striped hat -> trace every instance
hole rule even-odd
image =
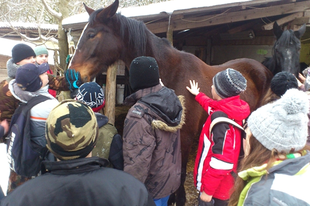
[[[80,102],[73,100],[64,100],[52,110],[49,115],[46,122],[46,130],[45,130],[47,142],[47,147],[57,158],[61,160],[65,160],[81,158],[86,157],[93,149],[96,143],[97,139],[98,131],[98,127],[96,117],[94,113],[91,108],[84,104]]]
[[[213,83],[216,93],[222,98],[226,98],[238,95],[242,92],[246,90],[247,85],[247,81],[241,73],[231,68],[228,68],[225,70],[217,73],[213,78]]]

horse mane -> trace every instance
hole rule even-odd
[[[136,56],[140,56],[145,55],[146,50],[147,38],[147,33],[148,29],[142,21],[138,21],[134,19],[128,18],[118,13],[111,17],[119,24],[120,34],[122,39],[128,39],[129,46],[133,48],[132,52],[134,51],[136,52]],[[101,12],[104,9],[102,8],[95,11],[90,15],[89,20],[89,24],[92,25],[99,20],[101,23],[105,23],[104,20],[97,19],[97,14]]]

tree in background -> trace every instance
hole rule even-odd
[[[59,50],[54,52],[60,58],[58,63],[57,58],[55,58],[55,67],[62,72],[66,69],[66,58],[68,54],[68,40],[65,32],[62,28],[62,20],[73,15],[85,12],[83,1],[88,6],[94,9],[98,9],[109,5],[115,1],[113,0],[64,0],[9,0],[11,1],[4,0],[0,0],[0,22],[8,22],[16,33],[20,35],[23,40],[43,44],[49,41],[57,42]],[[25,34],[21,33],[19,29],[14,27],[11,23],[13,22],[20,22],[27,23],[25,22],[36,23],[38,26],[38,37],[34,38],[31,38]],[[120,0],[120,7],[139,6],[166,1],[168,0]],[[57,35],[42,35],[40,28],[40,24],[58,24],[58,31]]]

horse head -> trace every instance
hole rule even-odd
[[[273,52],[274,52],[273,57],[275,67],[273,72],[274,74],[281,71],[287,71],[293,74],[297,77],[298,77],[299,69],[299,62],[300,50],[301,46],[300,39],[305,32],[306,28],[306,27],[305,23],[298,31],[288,30],[283,31],[277,23],[276,21],[273,26],[274,35],[276,36],[276,41],[274,45]]]
[[[115,2],[109,6],[105,8],[99,9],[95,11],[84,4],[84,6],[89,15],[89,23],[85,26],[78,43],[74,54],[70,63],[69,68],[76,69],[74,70],[79,71],[82,77],[83,81],[90,81],[99,73],[107,71],[107,68],[117,60],[119,60],[122,49],[122,43],[115,27],[115,15],[119,5],[119,1],[115,0]]]

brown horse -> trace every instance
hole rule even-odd
[[[192,54],[180,51],[171,46],[169,42],[165,39],[159,38],[149,31],[142,22],[127,18],[119,14],[116,14],[119,2],[115,0],[115,2],[106,8],[94,11],[94,10],[85,6],[88,13],[90,15],[88,24],[86,25],[78,43],[77,48],[71,62],[70,68],[80,72],[84,81],[90,81],[98,74],[106,70],[112,64],[119,59],[125,62],[127,69],[134,57],[143,56],[152,56],[157,60],[161,79],[166,86],[175,90],[176,94],[185,96],[187,113],[185,126],[181,129],[182,157],[182,184],[176,194],[176,199],[177,205],[184,205],[186,200],[184,186],[188,157],[194,138],[198,139],[198,135],[207,116],[207,113],[199,105],[194,98],[186,89],[189,84],[189,80],[194,80],[198,81],[202,92],[211,97],[211,88],[213,76],[218,72],[227,68],[233,68],[241,72],[247,80],[247,89],[241,96],[244,100],[248,102],[252,111],[259,107],[263,98],[269,87],[272,76],[271,72],[259,62],[251,59],[239,59],[233,60],[218,66],[210,66],[208,65]]]

